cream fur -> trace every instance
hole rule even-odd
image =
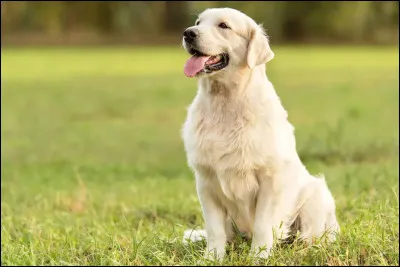
[[[193,231],[192,240],[198,240],[199,236],[207,237],[207,250],[205,256],[223,259],[225,252],[225,245],[233,236],[232,222],[237,225],[238,229],[252,238],[252,253],[265,259],[269,256],[274,243],[274,231],[280,239],[284,239],[293,231],[299,230],[302,239],[308,242],[328,231],[328,240],[333,241],[339,229],[335,214],[335,205],[334,200],[323,178],[312,176],[303,165],[297,153],[293,126],[288,121],[287,114],[271,83],[267,78],[265,64],[274,57],[262,28],[246,15],[236,10],[227,8],[208,9],[199,15],[199,25],[191,27],[199,30],[198,47],[204,54],[215,55],[224,52],[229,53],[230,61],[228,67],[215,73],[199,75],[197,95],[188,109],[187,119],[183,126],[182,135],[189,165],[194,172],[197,191],[205,221],[205,231]],[[222,21],[226,22],[232,29],[221,29],[216,26]],[[190,230],[185,233],[185,239],[190,236]],[[184,41],[183,46],[187,49]]]

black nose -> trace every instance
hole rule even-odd
[[[193,39],[197,37],[197,32],[196,34],[195,30],[185,30],[183,34],[183,35],[185,38],[186,39]]]

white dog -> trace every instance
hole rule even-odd
[[[324,235],[332,242],[339,228],[336,218],[334,200],[323,178],[313,177],[302,164],[297,153],[293,127],[288,121],[286,112],[266,75],[265,63],[275,58],[264,31],[255,21],[239,11],[228,8],[207,9],[200,14],[195,26],[187,28],[184,33],[183,44],[186,51],[192,55],[185,65],[184,70],[186,76],[199,78],[197,95],[188,110],[188,115],[182,131],[182,135],[189,164],[195,175],[197,191],[205,221],[205,231],[194,232],[194,240],[201,234],[207,237],[207,250],[205,256],[222,259],[225,253],[225,245],[234,235],[234,224],[240,232],[252,237],[251,252],[265,259],[270,255],[274,240],[274,234],[283,239],[299,230],[301,239],[309,242]],[[190,234],[186,231],[185,238]]]

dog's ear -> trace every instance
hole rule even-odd
[[[274,54],[269,45],[269,41],[267,36],[264,31],[262,25],[259,25],[253,29],[250,34],[250,39],[248,47],[247,58],[247,62],[248,66],[252,69],[256,66],[267,63],[274,58]]]

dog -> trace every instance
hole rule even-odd
[[[187,77],[194,77],[198,79],[198,91],[188,110],[186,120],[182,128],[182,137],[189,167],[194,171],[197,192],[205,222],[205,230],[190,230],[185,232],[185,241],[189,236],[194,242],[201,236],[207,239],[205,258],[221,260],[225,257],[225,245],[235,236],[235,229],[251,238],[251,252],[255,257],[268,258],[272,251],[275,240],[284,240],[298,232],[302,240],[311,243],[316,238],[325,237],[332,243],[340,231],[336,216],[335,202],[323,176],[312,176],[302,163],[297,152],[293,126],[289,123],[287,113],[266,74],[266,63],[274,58],[274,54],[270,47],[268,38],[262,26],[240,11],[229,8],[212,8],[204,11],[199,15],[194,26],[188,28],[184,31],[182,43],[184,49],[191,55],[184,67],[184,72]]]

